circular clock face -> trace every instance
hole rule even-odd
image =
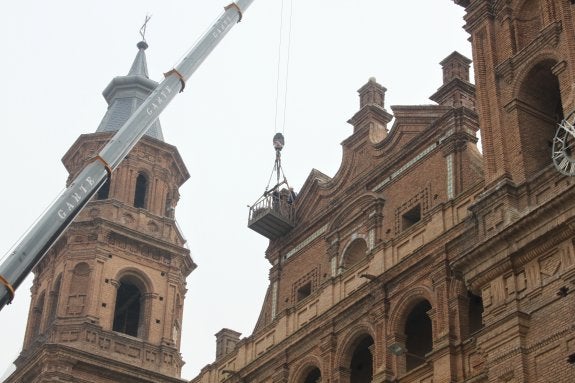
[[[575,112],[573,112],[559,124],[553,141],[552,150],[552,159],[556,169],[563,174],[571,176],[575,176]]]

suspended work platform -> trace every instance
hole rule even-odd
[[[248,223],[249,228],[270,239],[275,239],[286,234],[294,227],[295,221],[294,203],[296,198],[295,192],[290,188],[284,174],[283,181],[280,182],[280,178],[283,174],[281,163],[281,151],[285,142],[282,133],[276,133],[273,138],[273,144],[276,155],[272,175],[276,173],[277,182],[274,187],[268,190],[269,182],[263,195],[250,207]]]
[[[293,203],[296,195],[291,191],[287,189],[283,189],[278,192],[277,189],[265,193],[254,205],[250,207],[248,225],[249,228],[270,239],[275,239],[288,233],[295,226],[295,216]]]

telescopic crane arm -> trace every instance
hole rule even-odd
[[[97,155],[76,177],[63,193],[47,211],[39,219],[0,266],[0,310],[13,299],[15,291],[47,251],[60,236],[89,200],[111,175],[113,170],[117,167],[176,95],[183,90],[186,82],[204,60],[235,24],[241,20],[243,12],[250,6],[253,0],[239,0],[225,7],[223,13],[177,66],[165,74],[165,78]]]

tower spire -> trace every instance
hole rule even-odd
[[[147,41],[143,40],[137,43],[138,52],[128,73],[128,76],[142,76],[146,78],[149,78],[147,67],[147,63],[146,58],[145,51],[148,47]]]
[[[146,16],[145,21],[139,31],[142,40],[137,43],[138,51],[127,75],[115,77],[103,91],[103,95],[109,106],[96,132],[118,131],[132,114],[153,91],[157,87],[158,83],[149,78],[145,50],[149,47],[145,39],[146,33],[146,28],[151,16]],[[163,133],[161,127],[160,121],[156,120],[146,133],[146,135],[157,139],[163,141]]]
[[[130,69],[127,76],[135,76],[140,75],[149,78],[147,67],[147,63],[146,58],[145,51],[148,47],[145,36],[146,32],[147,24],[151,18],[150,14],[146,16],[144,23],[140,29],[139,33],[141,37],[141,41],[137,43],[138,52]]]

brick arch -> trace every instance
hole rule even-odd
[[[396,303],[391,305],[395,307],[391,313],[388,325],[388,335],[386,349],[400,347],[408,352],[402,351],[399,355],[390,350],[396,359],[395,374],[402,374],[415,368],[423,363],[423,359],[425,354],[433,349],[433,343],[435,328],[434,318],[428,316],[421,324],[422,316],[434,308],[436,304],[432,290],[428,286],[420,285],[411,289],[404,293]],[[413,341],[423,336],[422,341]],[[425,308],[426,313],[420,311]],[[427,304],[431,308],[426,308]]]
[[[548,61],[552,61],[555,63],[561,62],[561,58],[557,54],[556,50],[552,48],[546,48],[541,50],[532,56],[523,61],[520,67],[515,71],[514,76],[514,83],[512,93],[512,97],[516,98],[520,95],[521,89],[525,82],[529,77],[530,73],[534,67],[543,62]]]
[[[511,99],[520,99],[521,95],[525,92],[526,86],[532,77],[532,70],[543,63],[548,62],[555,64],[559,63],[562,59],[558,56],[556,51],[552,48],[546,48],[527,58],[515,72],[513,81]]]
[[[401,334],[404,330],[407,317],[411,310],[419,303],[424,300],[426,300],[430,303],[432,307],[436,306],[433,292],[429,287],[421,285],[413,288],[404,293],[399,300],[395,303],[394,308],[390,314],[390,318],[388,325],[389,333],[394,334]]]
[[[339,210],[338,214],[335,215],[331,221],[328,226],[328,233],[334,232],[340,228],[342,222],[346,222],[345,218],[352,215],[357,212],[364,210],[370,206],[374,205],[378,202],[383,203],[384,201],[380,194],[372,192],[368,192],[352,200]]]
[[[135,207],[149,209],[151,195],[152,183],[152,178],[149,172],[144,169],[139,169],[135,174],[136,176],[134,180],[134,199],[133,203]]]
[[[517,73],[515,81],[513,85],[512,106],[507,108],[511,119],[518,128],[517,133],[517,139],[524,153],[530,153],[524,157],[521,165],[525,170],[525,178],[530,178],[542,169],[551,164],[551,145],[555,132],[557,124],[564,117],[563,102],[561,92],[561,84],[558,77],[553,73],[553,67],[559,62],[553,51],[547,50],[541,52],[528,60]]]
[[[61,286],[62,281],[62,277],[63,273],[61,272],[59,273],[58,273],[54,279],[54,282],[52,286],[52,290],[59,290]]]
[[[133,267],[126,267],[118,271],[113,279],[118,282],[123,279],[127,279],[135,283],[138,288],[144,293],[149,293],[154,291],[153,283],[149,276],[140,269]]]
[[[137,177],[140,174],[144,176],[149,180],[152,178],[152,174],[153,174],[147,167],[143,166],[139,166],[134,168],[134,170],[135,170],[133,174],[135,175],[134,182]]]
[[[559,81],[552,71],[553,66],[557,64],[557,60],[550,58],[537,61],[534,65],[530,66],[528,72],[524,74],[524,78],[519,82],[516,97],[520,100],[542,107],[544,113],[550,107],[543,104],[537,92],[540,91],[547,93],[560,89]],[[555,80],[558,84],[555,84],[548,82],[543,82],[540,84],[533,84],[531,80],[541,78],[548,79],[544,76],[548,76],[551,80]],[[555,85],[557,86],[557,89],[553,89]]]
[[[114,307],[113,316],[111,319],[112,330],[139,338],[148,339],[151,324],[151,320],[153,291],[153,283],[147,274],[136,268],[132,267],[127,267],[118,271],[113,281],[113,283],[116,288],[116,295],[114,299]],[[121,283],[126,281],[126,285]],[[139,297],[139,299],[134,299],[134,297]]]
[[[322,362],[321,358],[312,353],[299,360],[293,369],[293,373],[291,373],[289,378],[288,383],[302,383],[307,377],[309,373],[318,368],[322,377],[324,376],[321,366],[322,366]]]
[[[349,240],[346,244],[341,253],[338,262],[340,267],[350,266],[358,262],[365,257],[369,248],[367,241],[367,236],[362,234],[353,234]],[[364,254],[357,253],[362,251],[363,248],[365,248]]]
[[[337,347],[335,361],[336,359],[336,368],[339,367],[348,366],[351,362],[352,355],[354,350],[365,337],[366,336],[370,336],[376,344],[377,342],[375,331],[371,326],[366,323],[360,323],[350,328],[343,336]],[[375,355],[373,359],[375,362]]]

